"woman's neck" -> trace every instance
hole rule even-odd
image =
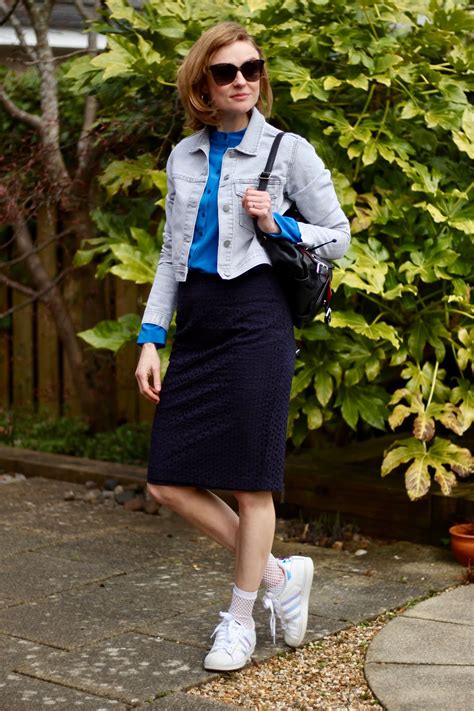
[[[216,128],[218,131],[227,132],[234,132],[239,131],[244,129],[248,126],[249,120],[247,113],[243,114],[224,114]]]

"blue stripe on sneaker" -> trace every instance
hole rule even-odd
[[[287,615],[296,610],[300,608],[300,605],[298,601],[296,604],[287,609],[285,609],[285,615]]]
[[[289,603],[291,603],[295,600],[300,596],[300,591],[298,591],[292,596],[280,604],[282,604],[282,607],[286,607]]]
[[[286,618],[286,622],[291,622],[296,619],[300,616],[298,611],[298,613],[294,614],[292,617]]]

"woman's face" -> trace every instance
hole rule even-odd
[[[232,115],[245,114],[255,106],[258,100],[260,92],[260,79],[253,81],[247,81],[239,70],[232,82],[225,85],[218,85],[209,71],[207,77],[207,82],[209,97],[214,106],[228,116]],[[209,65],[224,64],[232,64],[239,68],[246,62],[260,59],[259,53],[251,43],[246,41],[237,41],[232,44],[221,48],[212,55]]]

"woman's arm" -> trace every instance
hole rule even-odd
[[[297,222],[301,233],[302,244],[313,247],[326,242],[331,242],[318,250],[317,255],[330,259],[339,259],[344,255],[348,248],[350,241],[350,223],[341,208],[335,192],[330,173],[309,142],[298,135],[290,164],[286,190],[289,199],[295,202],[298,210],[308,223]]]
[[[166,218],[163,235],[163,243],[154,280],[142,319],[142,323],[154,324],[168,330],[170,322],[176,307],[178,285],[175,276],[174,269],[172,265],[172,252],[171,219],[175,196],[175,189],[171,174],[173,151],[169,156],[166,167],[168,190],[165,202],[165,208]]]

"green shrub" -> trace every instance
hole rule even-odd
[[[303,443],[311,430],[321,430],[329,437],[345,428],[344,439],[368,437],[389,427],[407,427],[407,415],[414,416],[413,437],[395,445],[384,460],[382,476],[408,462],[405,478],[408,495],[414,500],[429,491],[432,472],[444,493],[449,493],[459,477],[473,471],[470,452],[445,438],[435,438],[437,426],[460,437],[470,426],[474,416],[472,307],[469,299],[472,281],[474,208],[472,204],[474,140],[474,112],[468,100],[473,56],[472,34],[474,19],[464,0],[387,0],[375,3],[358,0],[235,0],[231,6],[219,0],[211,4],[177,0],[145,3],[143,11],[133,10],[125,0],[108,0],[112,20],[110,49],[94,59],[80,58],[69,73],[78,91],[113,89],[133,105],[139,96],[168,95],[179,59],[206,27],[222,19],[236,19],[245,25],[265,49],[275,98],[273,122],[308,137],[332,172],[339,198],[352,223],[352,246],[335,271],[334,317],[330,330],[318,320],[297,334],[302,349],[293,384],[288,433],[296,447]],[[126,197],[132,184],[139,193],[150,189],[162,202],[164,181],[155,169],[162,167],[165,156],[160,154],[158,164],[140,155],[106,170],[102,180],[110,195]],[[107,250],[107,233],[99,247],[118,265],[122,278],[135,280],[136,245],[118,253],[115,241]],[[142,260],[149,261],[150,246],[148,242]],[[94,333],[83,334],[94,346]],[[126,341],[122,324],[116,329]]]
[[[150,429],[149,424],[124,424],[109,432],[92,433],[87,424],[79,418],[71,417],[56,417],[44,414],[0,412],[0,444],[30,449],[45,452],[69,455],[129,464],[145,464],[147,460]]]

